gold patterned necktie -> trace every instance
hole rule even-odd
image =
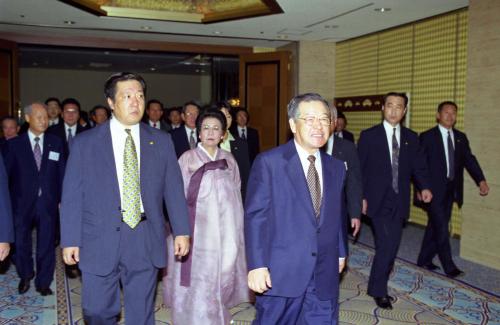
[[[318,173],[315,167],[315,161],[316,157],[313,155],[309,155],[307,159],[310,163],[307,174],[307,182],[311,197],[315,213],[316,218],[319,218],[320,213],[321,199],[321,191],[319,177]]]
[[[135,144],[131,134],[131,129],[125,129],[127,136],[125,144],[124,155],[123,193],[122,205],[123,213],[123,221],[132,228],[135,228],[141,219],[140,188],[138,161]]]

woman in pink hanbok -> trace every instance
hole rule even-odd
[[[250,294],[247,284],[247,272],[245,254],[243,224],[243,209],[240,188],[240,177],[236,162],[231,154],[217,147],[228,127],[224,115],[216,110],[206,110],[197,119],[197,130],[200,140],[197,148],[185,152],[178,160],[182,173],[190,217],[192,234],[191,250],[188,256],[180,260],[174,257],[171,235],[169,241],[167,274],[163,279],[163,292],[165,305],[171,308],[172,321],[175,325],[220,324],[229,324],[231,320],[230,308],[244,302],[250,301]]]

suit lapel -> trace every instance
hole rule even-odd
[[[26,156],[28,160],[31,165],[32,170],[38,171],[36,164],[36,162],[34,156],[33,148],[32,148],[30,140],[27,132],[21,136],[25,137],[24,138],[23,140],[24,144],[24,148],[21,150],[24,150],[24,155]]]
[[[338,178],[333,167],[333,162],[327,158],[329,158],[327,154],[322,152],[320,153],[322,165],[322,174],[323,184],[321,205],[320,212],[320,225],[324,223],[325,215],[328,215],[328,211],[326,211],[327,206],[327,202],[325,199],[329,193],[334,193],[333,189],[336,185],[338,181]],[[334,143],[334,148],[336,146]]]
[[[287,145],[287,149],[284,154],[284,158],[287,162],[286,167],[286,173],[289,178],[289,182],[293,185],[292,187],[296,193],[296,198],[302,201],[303,205],[309,213],[308,213],[310,221],[316,226],[315,214],[313,205],[311,197],[301,162],[295,147],[294,140],[290,140]]]
[[[46,171],[48,158],[51,151],[53,151],[53,144],[50,138],[45,133],[44,139],[42,157],[41,164],[40,173],[44,173]]]
[[[154,149],[156,145],[151,130],[144,125],[146,124],[140,123],[140,177],[141,191],[144,201],[144,193],[146,193],[146,189],[144,187],[149,181],[149,177],[154,169],[152,164],[155,160],[154,158],[155,154]]]
[[[433,131],[434,132],[435,140],[437,147],[439,151],[439,157],[441,157],[440,160],[444,163],[445,169],[446,167],[446,156],[445,149],[443,141],[442,135],[439,129],[439,126],[436,126]]]
[[[384,157],[386,167],[389,172],[393,171],[392,170],[390,151],[386,133],[383,124],[379,124],[377,132],[376,134],[379,139],[374,143],[380,143],[381,145],[381,153],[385,158]]]
[[[102,139],[96,143],[97,157],[102,157],[104,163],[103,167],[110,171],[109,175],[112,179],[114,191],[113,195],[120,201],[119,185],[118,181],[113,147],[109,119],[104,125],[100,126],[99,133],[99,137]]]

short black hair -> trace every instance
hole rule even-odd
[[[17,126],[18,125],[19,125],[18,119],[11,115],[7,115],[9,116],[5,116],[0,119],[0,125],[3,124],[4,121],[11,120],[15,122]]]
[[[97,108],[98,109],[104,109],[106,113],[108,118],[109,118],[111,114],[109,109],[106,106],[99,104],[97,105],[96,105],[91,109],[90,114],[91,116],[95,116]]]
[[[64,109],[65,105],[69,104],[73,104],[77,106],[79,112],[81,111],[81,107],[79,101],[74,98],[65,98],[61,104],[62,109],[64,112]]]
[[[163,110],[163,105],[159,100],[155,99],[152,99],[148,101],[146,106],[146,110],[148,110],[150,105],[153,104],[159,104],[162,110]]]
[[[61,103],[59,99],[55,97],[50,97],[46,99],[44,103],[46,104],[44,105],[48,105],[49,102],[53,102],[53,101],[57,102],[57,103],[61,108]]]
[[[110,76],[105,83],[104,88],[104,94],[106,99],[108,98],[115,102],[116,88],[116,83],[123,81],[134,80],[138,81],[141,85],[144,94],[146,94],[146,84],[143,78],[137,74],[132,73],[128,72],[119,72],[121,73],[116,73]]]
[[[199,135],[201,131],[201,126],[203,122],[204,119],[209,118],[214,118],[218,120],[221,124],[223,133],[225,133],[227,129],[227,123],[226,118],[222,112],[218,109],[213,108],[209,108],[204,110],[198,116],[196,122],[196,126],[197,134]]]
[[[241,107],[240,107],[235,110],[234,114],[235,118],[239,112],[242,112],[246,115],[247,121],[248,124],[250,120],[250,117],[249,112],[245,109],[247,108]]]
[[[406,109],[408,102],[408,98],[406,94],[407,93],[399,92],[390,92],[385,95],[384,95],[383,99],[383,103],[384,107],[387,99],[387,98],[391,96],[400,97],[404,99],[404,106]]]
[[[171,112],[176,111],[180,114],[182,113],[182,107],[171,107],[173,108],[169,108],[167,111],[167,115],[170,115]]]
[[[190,105],[197,107],[197,108],[200,113],[201,109],[201,105],[197,102],[198,101],[193,100],[186,102],[182,107],[182,113],[185,113],[187,106]]]
[[[310,102],[317,101],[322,102],[328,112],[328,116],[329,114],[331,120],[331,113],[330,104],[322,96],[317,93],[306,93],[304,94],[300,94],[292,98],[288,104],[287,109],[288,119],[293,119],[295,120],[298,116],[299,112],[298,107],[303,102]]]
[[[438,106],[437,112],[441,112],[445,105],[450,105],[455,107],[455,111],[459,110],[458,109],[458,107],[456,103],[452,101],[445,101],[441,102]]]
[[[338,111],[337,112],[337,119],[341,119],[340,118],[344,119],[347,124],[347,120],[346,117],[342,112]]]

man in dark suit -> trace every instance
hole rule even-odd
[[[45,105],[47,106],[49,119],[49,127],[59,124],[63,122],[61,118],[61,104],[58,98],[54,97],[50,97],[45,100]]]
[[[337,119],[337,110],[333,105],[331,108],[332,122],[330,126],[330,132],[331,134],[327,142],[323,148],[326,152],[328,154],[344,162],[346,171],[346,181],[344,193],[344,211],[345,221],[349,223],[352,229],[352,234],[355,238],[359,231],[361,226],[361,214],[363,193],[362,186],[361,168],[356,147],[353,142],[337,137],[334,132],[335,130]]]
[[[375,240],[375,255],[372,266],[368,286],[368,294],[374,298],[377,305],[382,308],[392,309],[391,298],[388,294],[387,285],[400,243],[403,226],[409,215],[410,181],[412,176],[421,192],[423,201],[429,203],[433,197],[429,189],[428,172],[424,154],[420,147],[417,134],[400,124],[405,114],[408,101],[407,96],[403,93],[391,92],[384,96],[384,102],[382,109],[384,119],[382,123],[362,132],[358,144],[358,149],[362,172],[364,197],[363,206],[363,213],[368,215],[371,219]]]
[[[247,125],[250,119],[249,113],[245,108],[240,108],[236,110],[235,116],[236,122],[230,129],[231,132],[235,138],[241,139],[247,142],[250,161],[250,164],[252,164],[255,158],[260,151],[260,144],[259,135],[257,130]]]
[[[457,112],[457,106],[454,102],[446,101],[438,105],[437,116],[438,126],[424,132],[420,136],[421,144],[426,154],[428,166],[432,166],[430,170],[430,188],[433,194],[433,200],[426,207],[428,215],[428,222],[417,264],[427,269],[434,270],[439,267],[432,263],[434,256],[438,256],[444,271],[448,276],[454,278],[464,273],[453,263],[449,238],[449,222],[451,217],[453,202],[457,202],[460,208],[463,202],[463,178],[465,167],[479,187],[479,193],[483,196],[488,194],[489,189],[479,163],[471,151],[468,140],[465,134],[454,128]]]
[[[337,137],[345,139],[354,143],[355,141],[353,133],[349,132],[346,128],[347,124],[347,120],[345,116],[342,112],[338,112],[337,123],[336,122],[335,134]]]
[[[175,147],[175,151],[178,158],[185,152],[196,147],[198,140],[196,129],[196,120],[200,111],[200,107],[195,101],[191,101],[184,104],[181,116],[184,123],[182,126],[176,129],[171,132],[173,142]]]
[[[108,108],[103,105],[96,105],[91,109],[90,113],[91,123],[94,127],[101,124],[105,123],[109,119],[111,114]]]
[[[3,136],[0,140],[0,154],[6,149],[7,141],[8,140],[17,136],[20,128],[18,124],[17,119],[12,116],[6,116],[0,120],[1,122],[1,127]]]
[[[30,288],[30,281],[34,274],[32,247],[32,230],[34,225],[37,231],[36,256],[36,273],[35,284],[36,288],[43,296],[52,294],[50,287],[53,277],[55,266],[55,237],[58,211],[61,195],[62,182],[65,167],[64,144],[58,137],[45,132],[48,125],[48,117],[46,105],[39,103],[34,103],[27,106],[24,111],[26,120],[29,124],[28,132],[8,141],[6,155],[6,168],[9,179],[15,230],[15,262],[20,281],[18,289],[20,294],[24,294]]]
[[[170,132],[182,126],[182,120],[181,116],[182,112],[181,107],[174,107],[167,110],[168,115],[167,116],[164,120],[165,121],[169,124],[171,128]]]
[[[8,185],[8,178],[6,172],[2,154],[0,154],[0,262],[4,261],[8,257],[10,250],[10,243],[14,242],[14,234],[11,205],[9,192]]]
[[[163,104],[159,101],[155,99],[151,99],[153,100],[149,100],[146,106],[146,115],[145,122],[154,128],[161,130],[168,133],[171,129],[170,125],[162,121],[163,111]]]
[[[79,122],[80,116],[80,103],[76,99],[72,98],[66,98],[62,103],[62,115],[63,123],[56,124],[52,126],[47,129],[47,133],[49,133],[57,136],[63,140],[65,145],[65,153],[67,157],[74,137],[87,129],[86,127],[81,126]]]
[[[72,265],[78,263],[82,273],[82,305],[85,321],[89,324],[116,324],[116,318],[120,312],[120,281],[123,288],[124,309],[127,324],[154,324],[154,300],[158,269],[166,266],[166,222],[163,213],[163,202],[165,202],[174,235],[175,254],[180,257],[189,252],[189,224],[182,178],[169,134],[152,128],[140,122],[144,112],[146,84],[140,76],[130,73],[119,73],[111,76],[105,83],[105,95],[114,115],[111,120],[76,137],[68,162],[61,207],[61,243],[65,263]]]
[[[341,203],[345,173],[344,163],[319,150],[328,139],[331,119],[328,103],[318,94],[303,94],[292,99],[288,106],[289,124],[295,138],[283,145],[258,155],[252,167],[245,209],[245,239],[249,273],[248,282],[250,289],[256,292],[256,324],[338,324],[339,275],[345,264],[346,250],[343,238],[345,231],[342,221]]]

